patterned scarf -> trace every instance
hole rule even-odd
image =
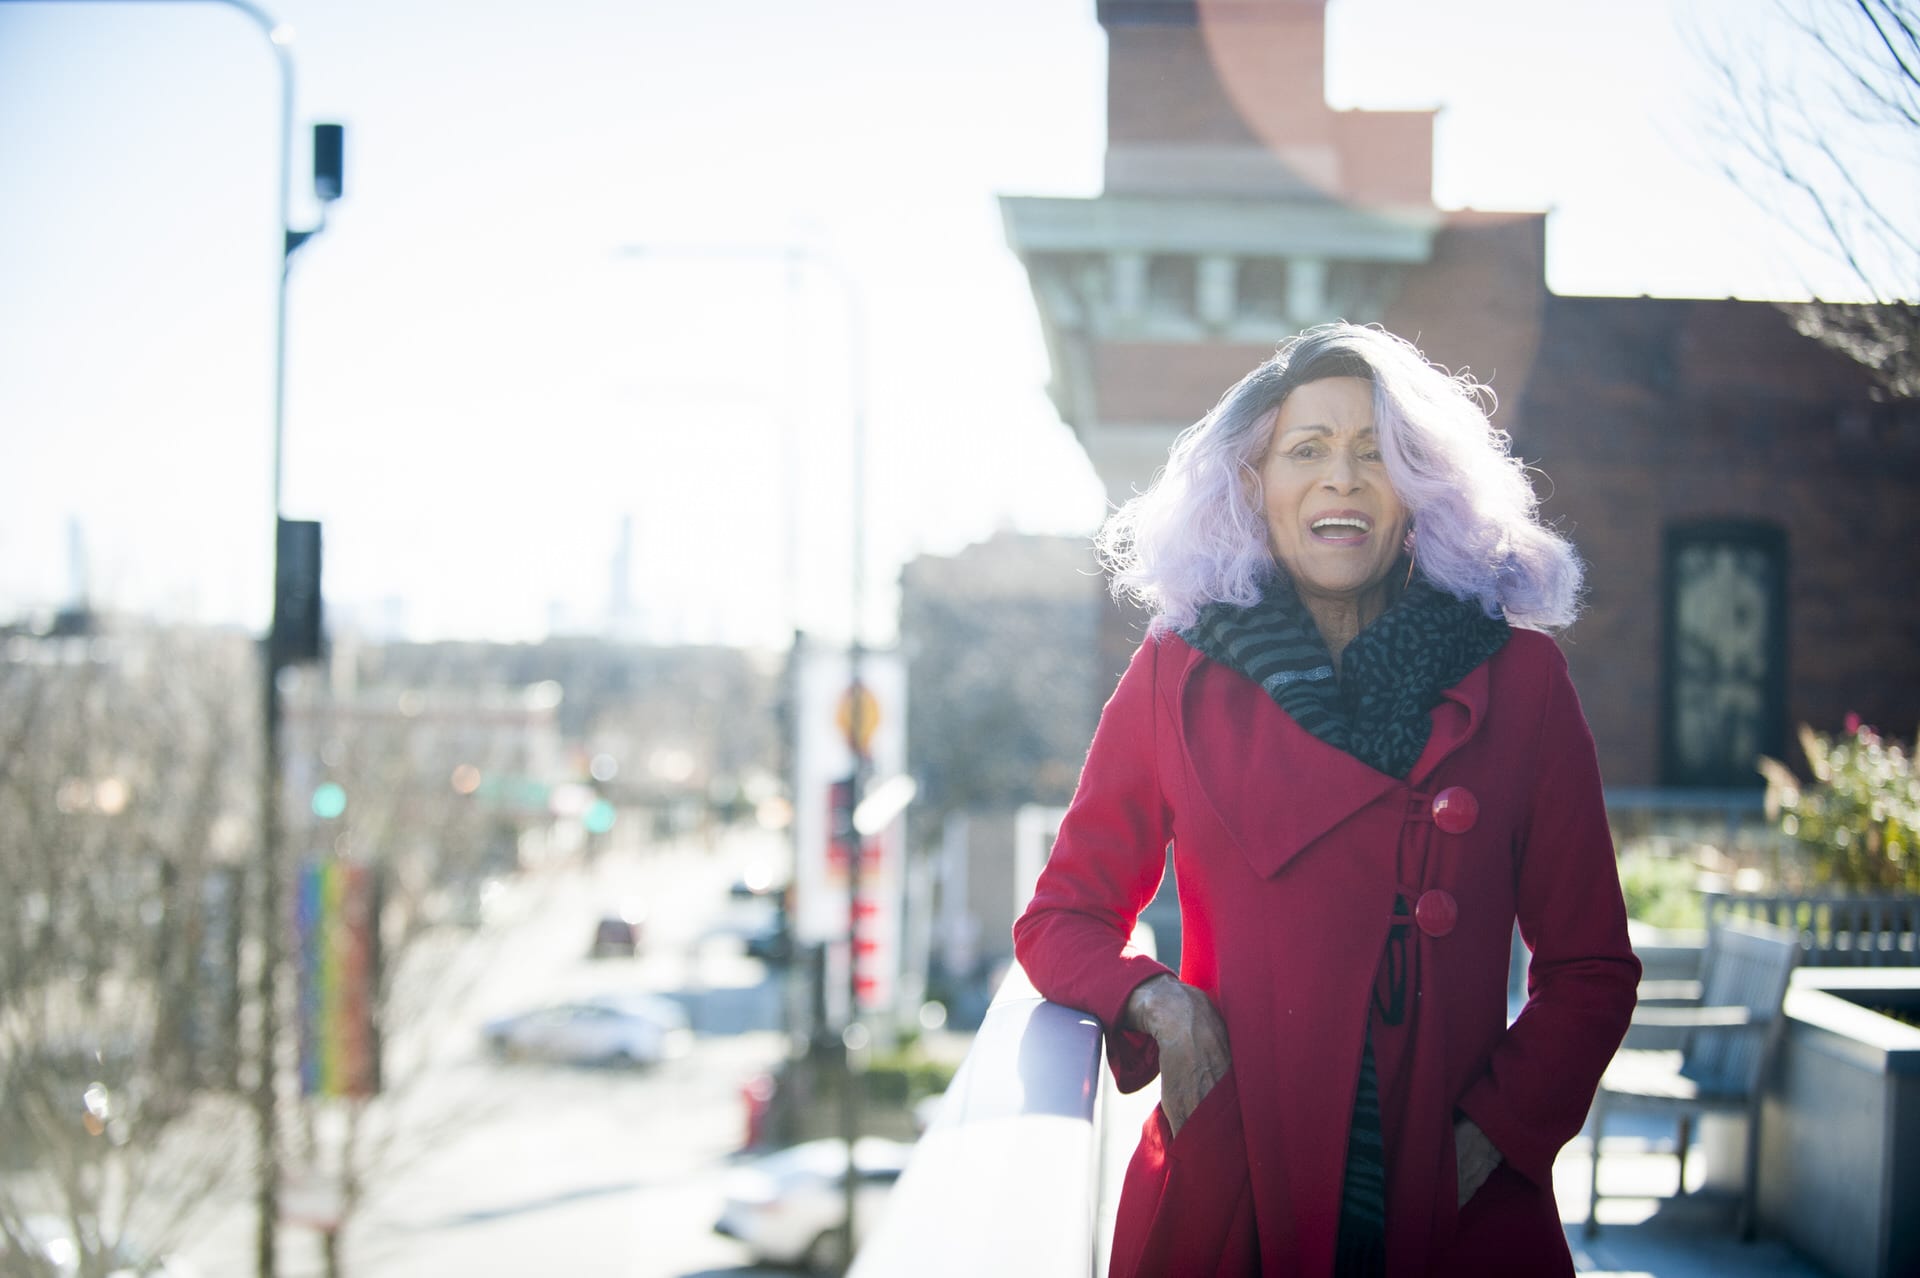
[[[1502,648],[1511,631],[1503,619],[1487,617],[1475,601],[1455,599],[1416,575],[1398,601],[1352,640],[1344,651],[1338,679],[1324,639],[1288,580],[1275,576],[1258,603],[1246,608],[1217,602],[1208,605],[1181,637],[1203,654],[1256,682],[1308,733],[1387,775],[1404,778],[1417,761],[1431,732],[1430,712],[1446,690]]]
[[[1211,603],[1181,636],[1198,651],[1255,682],[1306,731],[1378,771],[1404,779],[1421,756],[1431,731],[1429,713],[1451,686],[1501,649],[1511,632],[1504,619],[1488,618],[1475,602],[1455,599],[1417,575],[1395,603],[1346,646],[1338,680],[1326,643],[1289,581],[1276,576],[1254,606]],[[1377,1074],[1369,1017],[1350,1127],[1336,1245],[1336,1278],[1378,1278],[1386,1272],[1385,1160]],[[1405,897],[1396,897],[1396,914],[1408,911]]]

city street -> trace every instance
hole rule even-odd
[[[409,1111],[430,1114],[396,1143],[387,1165],[376,1167],[368,1202],[344,1238],[345,1271],[361,1278],[561,1272],[586,1278],[672,1278],[755,1274],[742,1245],[714,1233],[724,1176],[744,1134],[740,1087],[783,1055],[779,987],[763,964],[745,956],[737,931],[767,902],[730,900],[727,887],[752,866],[780,854],[778,836],[738,831],[720,837],[710,852],[698,838],[649,847],[619,840],[590,868],[564,868],[526,876],[476,940],[488,947],[469,1015],[456,1019],[465,1046],[443,1053],[430,1081],[408,1084]],[[635,990],[666,994],[686,1007],[695,1034],[688,1054],[653,1066],[617,1069],[492,1059],[478,1031],[485,1019],[563,998]],[[251,1211],[236,1206],[187,1256],[216,1278],[252,1273]],[[637,901],[647,910],[640,956],[590,959],[587,950],[598,918]],[[322,1273],[318,1232],[292,1223],[282,1230],[283,1275],[300,1278]],[[295,1172],[285,1201],[290,1214],[304,1215],[316,1198]]]

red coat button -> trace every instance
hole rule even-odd
[[[1447,936],[1456,926],[1458,912],[1457,903],[1450,893],[1442,889],[1431,889],[1421,895],[1415,905],[1414,914],[1416,923],[1424,933],[1435,938]]]
[[[1476,824],[1478,813],[1478,802],[1470,790],[1460,786],[1454,786],[1441,790],[1432,800],[1432,812],[1434,823],[1444,832],[1455,835],[1464,834]]]

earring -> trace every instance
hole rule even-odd
[[[1410,525],[1403,541],[1403,550],[1408,558],[1408,573],[1402,589],[1410,587],[1414,571],[1414,567],[1416,543],[1416,533],[1414,528]]]

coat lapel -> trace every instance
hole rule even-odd
[[[1432,731],[1419,759],[1409,774],[1407,783],[1416,788],[1422,786],[1446,759],[1469,741],[1483,725],[1491,687],[1490,660],[1477,666],[1455,685],[1443,691],[1442,702],[1431,711]]]
[[[1250,680],[1193,650],[1178,687],[1181,735],[1191,780],[1218,821],[1259,876],[1270,878],[1305,848],[1353,814],[1399,786],[1401,782],[1318,740],[1299,726]]]
[[[1258,875],[1271,878],[1302,851],[1353,815],[1403,786],[1420,787],[1483,727],[1490,688],[1489,663],[1482,663],[1449,690],[1432,712],[1433,730],[1407,782],[1380,772],[1303,730],[1253,682],[1182,643],[1188,652],[1177,686],[1179,732],[1192,786]]]

